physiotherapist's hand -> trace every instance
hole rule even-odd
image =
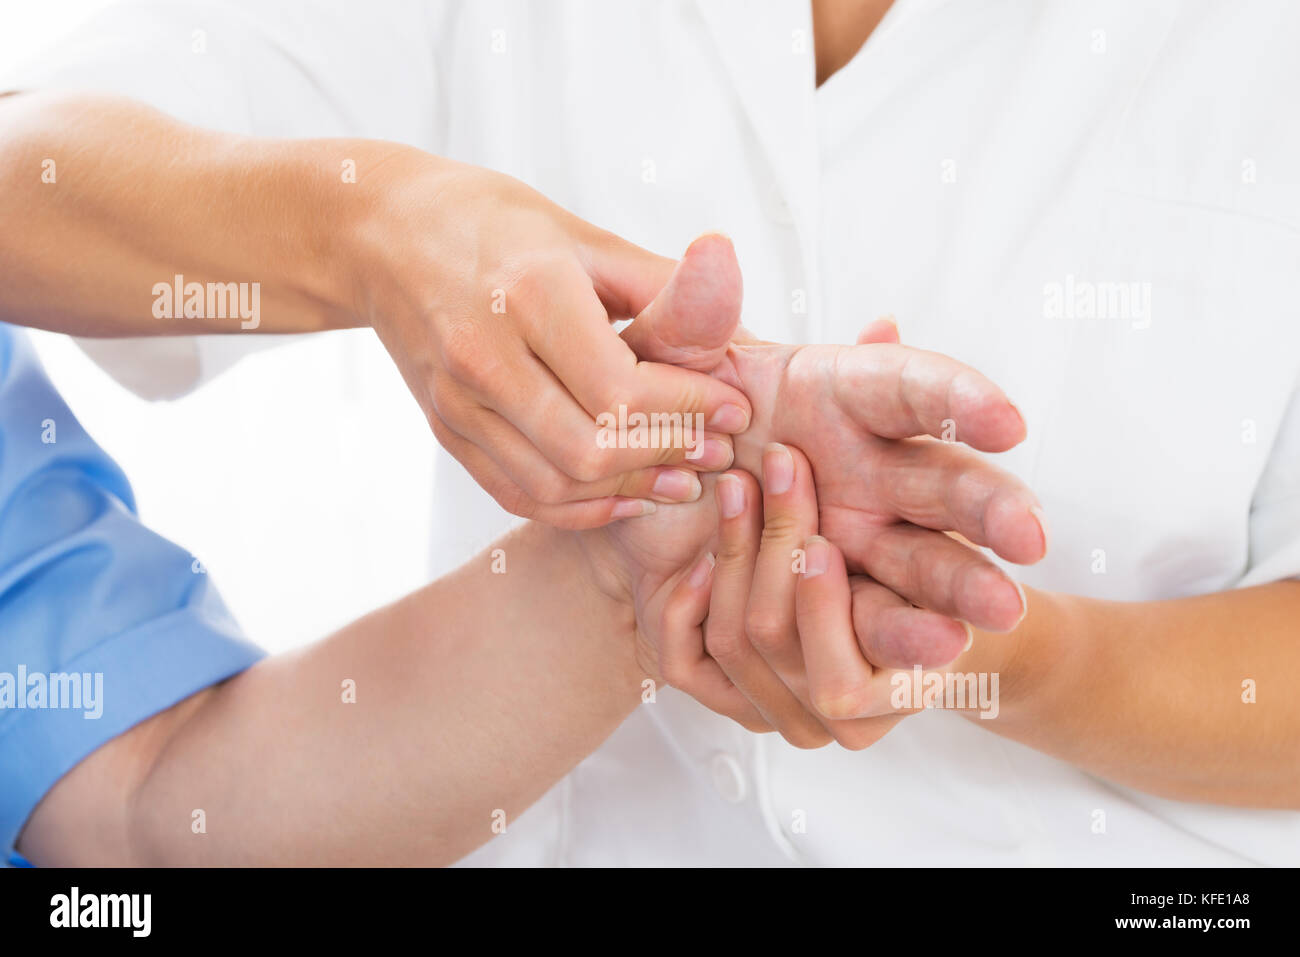
[[[795,620],[811,695],[819,714],[832,720],[832,726],[852,725],[857,740],[864,746],[875,742],[906,716],[931,708],[954,710],[982,725],[985,720],[996,721],[1006,707],[1013,707],[1027,678],[1023,665],[1031,639],[1018,628],[1007,634],[975,634],[957,656],[947,661],[911,662],[891,638],[890,620],[913,616],[916,610],[888,589],[863,576],[849,576],[843,552],[825,538],[813,537],[804,543],[805,564],[795,588]]]
[[[607,595],[628,605],[633,615],[637,666],[650,678],[688,693],[707,707],[755,731],[777,730],[796,747],[819,747],[835,739],[848,748],[863,748],[879,737],[879,722],[832,721],[814,697],[826,689],[811,686],[804,665],[795,615],[795,594],[805,538],[817,532],[817,503],[809,464],[797,449],[773,445],[765,454],[765,495],[754,477],[741,469],[705,478],[707,494],[694,504],[660,507],[655,514],[579,534],[595,584]],[[863,635],[871,642],[883,642],[899,662],[939,665],[957,656],[968,641],[968,631],[942,616],[904,604],[905,610],[862,623]]]
[[[633,623],[634,645],[629,650],[641,672],[657,684],[668,684],[696,698],[707,707],[756,732],[776,730],[798,747],[819,747],[832,739],[825,725],[746,640],[746,609],[763,533],[763,503],[756,480],[743,470],[705,478],[706,493],[695,503],[659,507],[654,514],[576,534],[588,559],[591,581],[606,595],[628,606]],[[788,571],[791,561],[782,549],[767,548],[762,559]],[[789,592],[788,615],[793,620],[793,592]],[[774,510],[774,524],[784,519]]]
[[[661,607],[659,631],[665,636],[653,649],[658,667],[670,684],[691,694],[713,710],[734,716],[741,698],[794,745],[815,748],[833,740],[853,751],[876,742],[889,727],[860,703],[878,687],[871,682],[876,670],[864,656],[869,648],[885,662],[938,667],[960,656],[969,642],[969,632],[939,614],[913,607],[880,585],[870,585],[893,600],[889,606],[878,596],[880,615],[866,602],[861,617],[851,621],[848,592],[814,603],[815,614],[797,619],[796,598],[802,576],[811,575],[825,554],[816,550],[818,509],[809,462],[797,448],[773,444],[763,451],[763,492],[749,473],[735,470],[716,479],[716,501],[719,523],[716,551],[694,561],[653,597],[647,611]],[[857,642],[848,665],[838,659],[850,657],[840,646],[840,631],[829,631],[829,641],[820,634],[825,621],[837,615],[836,623],[850,622],[850,634]],[[624,526],[613,534],[629,534],[632,526]],[[643,612],[642,618],[653,624],[654,616]]]
[[[697,473],[728,468],[733,456],[729,435],[748,427],[750,404],[738,387],[698,371],[639,360],[611,324],[640,313],[668,279],[675,265],[577,218],[511,177],[397,147],[361,177],[359,252],[354,259],[356,311],[376,329],[441,443],[502,506],[513,513],[563,527],[586,528],[646,512],[646,502],[692,501],[701,493]],[[599,436],[598,416],[686,414],[705,431],[645,448]]]
[[[1014,563],[1036,563],[1046,551],[1046,534],[1038,499],[1021,481],[971,451],[1004,451],[1025,438],[1024,420],[1000,389],[979,373],[948,357],[899,345],[887,328],[873,327],[858,345],[787,346],[726,334],[740,314],[741,278],[730,243],[723,237],[707,237],[694,243],[662,294],[622,333],[641,357],[706,369],[744,391],[753,403],[753,425],[736,442],[736,466],[760,475],[764,450],[772,442],[798,446],[806,453],[815,479],[821,534],[842,548],[852,572],[863,572],[911,603],[988,630],[1009,631],[1024,617],[1021,588],[986,556],[943,533],[952,531]],[[950,642],[962,625],[933,618],[919,623],[935,643]]]
[[[719,525],[715,550],[696,557],[663,583],[655,582],[637,608],[638,653],[642,667],[722,714],[732,716],[755,731],[773,727],[797,747],[817,747],[834,740],[851,751],[874,744],[904,717],[931,706],[995,720],[1024,669],[1017,667],[1025,637],[1020,628],[1005,636],[952,628],[949,619],[915,606],[863,575],[849,577],[841,550],[817,534],[818,509],[811,471],[804,455],[794,447],[773,445],[763,451],[763,493],[746,471],[731,471],[715,479],[715,502]],[[609,535],[627,542],[654,530],[654,518],[610,528]]]

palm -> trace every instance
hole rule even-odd
[[[898,345],[896,337],[857,345],[786,345],[759,341],[737,328],[741,299],[739,268],[729,241],[711,236],[692,244],[666,288],[622,335],[639,358],[705,370],[747,394],[753,409],[750,428],[736,439],[736,464],[758,476],[762,448],[771,441],[801,448],[813,468],[822,534],[840,546],[853,571],[866,573],[910,601],[989,629],[1006,630],[1016,625],[1024,606],[1015,585],[983,556],[942,533],[953,531],[1015,563],[1037,562],[1046,548],[1035,497],[1023,484],[970,450],[1005,451],[1024,439],[1025,422],[1000,389],[978,372],[948,357]]]

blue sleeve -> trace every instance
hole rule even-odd
[[[265,653],[244,638],[202,569],[186,551],[151,532],[138,521],[132,491],[121,470],[86,434],[46,377],[26,337],[13,328],[0,323],[0,863],[12,855],[16,838],[35,805],[64,774],[101,745],[148,717],[250,666]]]

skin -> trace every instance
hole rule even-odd
[[[1300,736],[1300,707],[1284,683],[1270,678],[1300,673],[1300,652],[1294,640],[1294,619],[1300,608],[1300,582],[1281,582],[1239,591],[1159,602],[1111,602],[1028,589],[1029,612],[1022,624],[1007,636],[976,632],[970,649],[934,674],[999,674],[998,714],[989,721],[973,708],[960,712],[979,727],[1020,742],[1108,780],[1165,798],[1259,808],[1300,809],[1300,766],[1295,745]],[[872,723],[859,732],[869,745],[914,711],[895,708],[890,700],[893,669],[874,666],[875,649],[860,637],[862,622],[879,620],[882,607],[897,606],[899,598],[865,578],[849,575],[841,551],[822,538],[804,546],[827,557],[807,563],[825,570],[799,577],[796,619],[813,696],[825,713]],[[1258,698],[1249,704],[1242,691],[1246,678],[1258,683]]]
[[[179,272],[191,281],[257,279],[265,315],[257,331],[292,333],[370,323],[387,346],[440,441],[505,508],[561,526],[581,528],[648,513],[659,502],[696,500],[702,489],[697,473],[738,464],[755,474],[767,443],[797,441],[809,450],[827,529],[863,569],[935,615],[918,615],[899,638],[925,663],[947,661],[965,639],[964,619],[997,631],[1013,627],[1024,612],[1019,590],[986,556],[956,546],[941,532],[953,528],[1013,561],[1036,561],[1045,544],[1033,497],[1023,484],[954,444],[912,439],[959,420],[962,439],[983,449],[1005,449],[1024,438],[1023,420],[994,384],[950,359],[882,342],[849,347],[794,347],[759,342],[739,331],[740,279],[734,252],[722,236],[703,237],[680,264],[648,253],[577,219],[514,180],[393,144],[357,140],[281,141],[210,134],[121,99],[23,94],[0,99],[0,211],[32,227],[0,236],[0,268],[18,280],[0,288],[0,318],[82,336],[232,331],[230,319],[157,319],[151,314],[154,282]],[[699,413],[742,438],[707,432],[693,448],[676,442],[649,448],[601,447],[596,415],[617,407]],[[793,689],[779,693],[767,674],[753,690],[774,726],[797,742],[820,720]],[[756,589],[750,635],[765,660],[789,638],[756,627],[768,592]],[[47,155],[63,159],[56,184],[33,175]],[[335,175],[344,157],[357,163],[358,183],[344,183]],[[622,337],[612,332],[611,318],[637,317]]]
[[[1294,642],[1288,639],[1300,601],[1296,583],[1280,583],[1255,589],[1178,601],[1118,604],[1030,591],[1027,616],[1006,637],[974,632],[974,644],[950,666],[955,670],[997,670],[1003,677],[1000,719],[979,724],[1101,775],[1163,796],[1255,806],[1300,807],[1294,746],[1300,714],[1285,692],[1243,707],[1238,676],[1294,674],[1300,669]],[[876,505],[840,504],[820,475],[802,481],[802,457],[787,447],[795,478],[784,493],[769,488],[764,507],[773,511],[768,531],[747,549],[738,545],[747,511],[720,521],[716,557],[712,550],[674,578],[640,568],[644,586],[631,592],[640,620],[657,607],[660,621],[688,621],[702,605],[708,611],[695,636],[656,643],[635,632],[641,665],[721,696],[744,688],[722,668],[736,653],[754,651],[750,632],[763,636],[757,653],[791,694],[838,728],[853,722],[864,736],[840,739],[848,746],[863,746],[890,730],[906,713],[881,711],[883,682],[899,652],[880,622],[888,612],[902,617],[913,611],[899,595],[853,572],[855,565],[889,581],[872,550],[854,555],[855,535],[898,525],[901,513],[882,522]],[[846,550],[818,537],[802,539],[809,573],[798,578],[783,620],[774,624],[775,608],[743,621],[733,610],[771,568],[758,560],[762,540],[770,540],[769,561],[788,563],[790,541],[810,527],[813,513],[851,531],[837,536]],[[881,17],[886,4],[814,2],[818,84],[847,62]],[[736,462],[759,472],[787,403],[776,400],[749,442],[738,443]],[[726,381],[745,383],[747,354],[769,345],[729,337],[719,346],[731,365],[696,363]],[[810,391],[838,359],[780,356],[765,368],[779,382],[791,366]],[[629,316],[643,310],[670,271],[662,262],[657,277],[648,266],[635,293],[619,293],[616,310]],[[625,339],[689,350],[692,346],[640,319]],[[466,465],[499,485],[513,481],[504,465],[488,457]],[[745,720],[769,722],[761,701],[741,695],[720,708],[753,708]],[[601,573],[605,598],[639,578],[625,568],[623,584]],[[748,508],[755,490],[744,472],[718,482],[740,484]],[[604,546],[617,527],[583,545],[585,555]],[[609,291],[594,270],[587,272],[603,303]],[[805,673],[795,671],[790,642],[797,642]],[[996,537],[997,524],[980,515],[981,532]],[[943,523],[918,516],[906,523],[918,527]],[[760,359],[747,381],[761,382],[764,368]],[[658,536],[641,547],[657,554],[663,547]],[[857,11],[836,29],[830,16]],[[819,509],[804,493],[829,496]],[[791,493],[803,504],[772,502]],[[889,344],[877,331],[867,344]],[[912,570],[894,562],[898,576]],[[640,360],[655,355],[633,349]]]
[[[964,574],[987,575],[975,545],[991,545],[1006,558],[1034,560],[1048,545],[1041,512],[1029,493],[979,477],[985,462],[950,483],[940,463],[975,459],[963,446],[906,437],[909,420],[917,432],[940,417],[954,419],[959,437],[970,431],[971,416],[947,404],[925,411],[925,402],[973,389],[982,418],[971,443],[988,449],[1018,437],[1007,402],[964,369],[944,378],[945,358],[930,373],[925,353],[912,352],[890,391],[872,392],[852,380],[847,361],[810,361],[807,376],[796,371],[799,354],[850,348],[750,345],[743,335],[712,341],[704,319],[691,320],[691,303],[708,303],[701,316],[739,309],[738,283],[716,279],[659,316],[649,311],[656,333],[642,332],[638,348],[653,357],[711,370],[752,392],[755,424],[737,442],[737,464],[762,476],[769,443],[798,436],[806,456],[793,452],[796,480],[779,522],[769,522],[767,536],[778,536],[783,559],[752,578],[749,606],[757,618],[743,629],[746,645],[720,641],[715,658],[739,688],[757,688],[753,649],[821,729],[791,706],[766,718],[796,743],[833,737],[848,748],[869,745],[905,716],[887,705],[892,669],[912,664],[1000,674],[1000,714],[993,721],[972,716],[979,726],[1025,743],[1100,776],[1164,797],[1247,806],[1300,808],[1300,705],[1284,691],[1249,705],[1242,700],[1243,680],[1300,673],[1294,622],[1300,615],[1300,583],[1289,582],[1172,601],[1119,603],[1026,589],[1025,615],[1008,597],[996,606],[1017,617],[1000,635],[979,626],[979,606],[964,609],[916,590],[939,580],[956,603],[965,595],[986,603],[1002,586],[996,578],[979,579],[969,593],[958,584]],[[795,610],[790,555],[820,533],[851,580],[852,603],[829,618],[836,628],[800,627]],[[869,324],[855,349],[872,364],[888,361],[899,339],[892,321]],[[890,560],[890,545],[922,535],[921,526],[943,527],[956,534],[923,536],[925,559]],[[749,362],[771,348],[788,356],[769,394]],[[968,651],[960,634],[907,600],[976,621]],[[701,276],[728,276],[723,242],[687,254],[704,260]],[[871,416],[865,431],[842,419],[835,398],[847,390]],[[931,383],[912,400],[890,405],[889,396],[907,396],[908,380]],[[916,449],[935,466],[935,472],[914,472]],[[911,512],[897,490],[924,494]],[[841,734],[843,719],[876,723]]]
[[[691,501],[700,494],[696,472],[726,468],[733,458],[728,435],[746,428],[751,410],[744,395],[713,377],[637,359],[609,324],[639,312],[638,289],[661,287],[674,265],[578,219],[513,179],[391,143],[362,140],[279,140],[236,136],[193,128],[127,99],[25,92],[0,98],[0,218],[28,225],[0,237],[0,270],[13,280],[0,289],[0,320],[83,336],[173,335],[240,332],[239,319],[154,317],[154,285],[181,273],[187,282],[259,282],[261,333],[292,333],[371,325],[388,349],[438,438],[454,452],[465,441],[487,453],[475,477],[510,511],[568,527],[588,527],[645,511],[645,501]],[[684,448],[598,450],[596,416],[622,404],[633,410],[701,414],[709,433],[698,456],[688,459]],[[46,157],[57,160],[55,183],[41,181]],[[355,184],[340,175],[345,160],[356,164]]]
[[[893,0],[812,0],[812,11],[816,65],[816,82],[819,87],[851,60],[891,7]]]
[[[676,649],[697,645],[709,610],[710,581],[691,578],[714,534],[714,495],[690,503],[603,529],[577,533],[529,523],[456,572],[306,648],[271,658],[156,715],[98,749],[60,780],[33,812],[18,842],[19,852],[38,865],[423,865],[451,863],[492,837],[493,812],[504,811],[507,824],[604,740],[642,701],[644,683]],[[738,520],[761,525],[759,497],[751,494]],[[191,832],[192,811],[205,812],[207,834]],[[342,701],[343,681],[355,681],[356,703]],[[496,549],[505,554],[505,573],[493,572]],[[746,473],[733,472],[728,480],[753,482]]]
[[[18,842],[19,851],[38,864],[449,864],[490,838],[494,813],[512,820],[610,733],[638,705],[645,673],[749,705],[718,665],[748,625],[746,607],[754,580],[789,576],[787,614],[802,639],[804,686],[817,704],[841,706],[856,688],[855,717],[832,722],[845,747],[866,748],[908,715],[889,703],[889,669],[871,664],[879,652],[860,623],[902,600],[865,578],[850,578],[842,553],[819,535],[804,540],[805,569],[792,575],[782,534],[818,512],[811,480],[760,503],[753,477],[738,470],[717,478],[712,497],[598,530],[577,534],[531,524],[501,542],[508,573],[494,576],[488,556],[302,651],[273,658],[154,717],[100,748],[63,778],[36,808]],[[1031,592],[1030,616],[1009,636],[980,635],[950,670],[998,672],[1002,677],[998,719],[973,722],[1120,782],[1168,797],[1267,807],[1300,807],[1296,762],[1287,760],[1300,718],[1293,697],[1273,693],[1250,709],[1239,704],[1224,670],[1269,674],[1297,668],[1295,644],[1248,636],[1227,652],[1198,623],[1208,615],[1220,629],[1244,612],[1267,627],[1291,621],[1300,583],[1283,583],[1205,599],[1122,605]],[[337,700],[341,675],[357,682],[357,704]],[[209,833],[195,836],[189,828],[193,808],[204,808]],[[728,483],[743,489],[738,507]]]

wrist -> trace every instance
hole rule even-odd
[[[1021,623],[1008,634],[975,630],[972,647],[948,667],[950,671],[994,674],[998,676],[998,714],[1002,723],[1008,725],[1038,720],[1045,714],[1057,693],[1053,685],[1065,665],[1069,636],[1072,632],[1069,596],[1025,588],[1027,612]]]
[[[610,681],[621,693],[632,690],[634,703],[643,675],[635,657],[636,615],[630,587],[625,587],[624,571],[615,550],[603,536],[603,530],[581,531],[566,530],[530,522],[521,530],[547,565],[547,587],[553,591],[575,623],[574,629],[588,635],[598,646],[597,653],[608,673]]]
[[[419,266],[420,242],[426,241],[437,218],[429,216],[430,206],[451,180],[468,168],[410,147],[376,140],[322,141],[330,156],[320,165],[335,172],[334,181],[321,184],[315,216],[320,239],[320,261],[335,278],[331,282],[335,307],[349,317],[348,325],[377,327],[377,320],[404,307],[396,301],[411,289],[403,270]]]

